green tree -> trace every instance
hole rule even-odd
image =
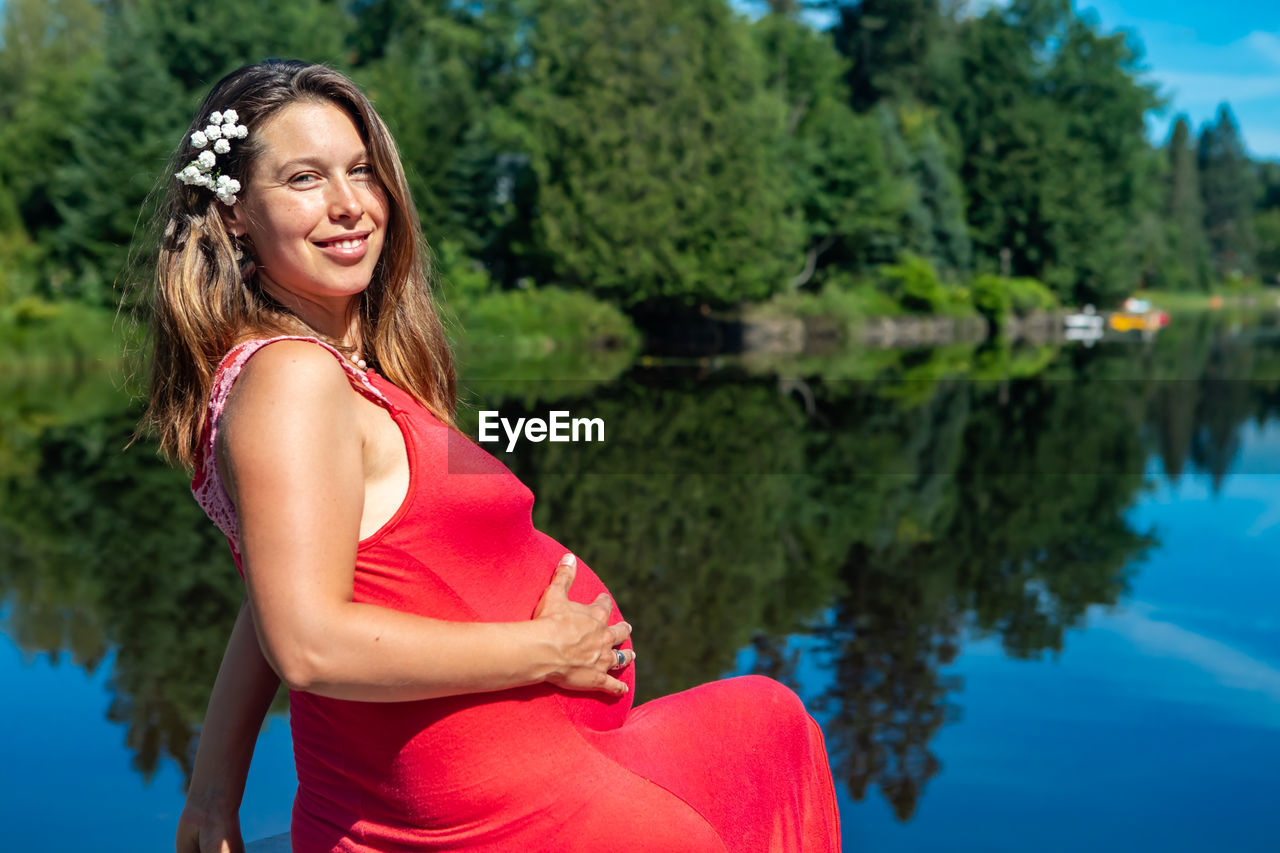
[[[213,4],[194,1],[128,0],[107,7],[105,68],[89,89],[89,108],[71,137],[71,157],[57,172],[51,193],[58,220],[48,240],[57,262],[68,274],[51,279],[51,294],[110,304],[119,300],[111,285],[121,271],[137,223],[148,216],[147,200],[150,190],[168,177],[161,173],[200,101],[217,78],[241,65],[274,56],[333,62],[341,57],[345,26],[339,6],[326,0],[293,0],[265,5],[239,0]]]
[[[45,248],[32,239],[58,222],[50,191],[53,174],[70,157],[73,132],[84,124],[89,104],[86,90],[101,66],[101,36],[103,16],[100,5],[90,0],[13,0],[3,5],[3,21],[0,25],[0,305],[22,295],[37,293],[43,286]]]
[[[1280,284],[1280,208],[1270,208],[1256,214],[1254,223],[1256,235],[1258,241],[1257,266],[1259,276],[1267,284]]]
[[[971,233],[984,266],[1045,280],[1065,302],[1110,301],[1134,288],[1141,273],[1134,231],[1143,209],[1138,184],[1149,149],[1145,136],[1144,113],[1159,104],[1150,85],[1140,81],[1139,47],[1123,34],[1102,35],[1095,21],[1075,17],[1067,0],[1016,0],[1008,6],[962,22],[959,38],[963,85],[952,90],[949,106],[965,152],[959,173],[968,191]]]
[[[937,270],[953,281],[970,269],[972,246],[967,227],[964,192],[951,161],[951,153],[943,138],[945,121],[937,112],[918,101],[897,102],[884,100],[873,110],[880,127],[887,160],[893,171],[909,188],[909,202],[903,213],[898,231],[899,243],[895,256],[904,252],[917,254],[928,259]]]
[[[806,285],[823,263],[858,264],[891,258],[899,237],[900,221],[914,196],[907,176],[891,174],[876,119],[855,114],[848,104],[849,96],[843,80],[846,64],[828,37],[786,13],[776,12],[757,20],[753,30],[767,62],[769,86],[786,106],[785,160],[789,166],[793,208],[799,211],[807,239],[803,266],[790,280],[792,288]]]
[[[1201,190],[1204,203],[1204,227],[1210,247],[1214,272],[1219,279],[1255,275],[1257,244],[1253,215],[1256,193],[1252,166],[1239,134],[1238,127],[1230,107],[1224,103],[1219,108],[1216,121],[1205,126],[1199,138],[1198,157]]]
[[[781,155],[786,120],[781,102],[765,87],[765,70],[748,26],[720,0],[597,3],[586,0],[541,0],[533,3],[528,41],[532,73],[514,100],[513,114],[536,179],[537,230],[528,251],[541,260],[546,276],[627,305],[653,301],[724,304],[765,297],[786,285],[803,255],[803,233],[788,209],[787,173]]]
[[[83,123],[87,107],[86,88],[100,68],[103,17],[100,4],[89,0],[11,0],[3,5],[3,23],[0,27],[0,184],[10,188],[12,199],[28,231],[36,233],[56,222],[47,184],[55,168],[70,157],[72,131]]]
[[[397,139],[425,232],[430,242],[453,241],[474,257],[482,257],[500,266],[498,241],[513,219],[512,152],[498,151],[493,125],[522,79],[516,61],[520,49],[517,34],[523,19],[511,0],[462,5],[444,0],[411,3],[370,2],[357,5],[354,40],[361,66],[355,76],[366,88]]]
[[[953,20],[944,15],[939,0],[859,0],[852,3],[834,3],[838,16],[833,32],[841,51],[853,61],[848,77],[854,108],[860,111],[867,110],[883,99],[934,103],[948,77],[949,65],[955,55],[950,51]]]
[[[1175,268],[1169,282],[1177,289],[1206,290],[1210,284],[1209,252],[1204,229],[1205,210],[1201,193],[1197,156],[1187,116],[1178,116],[1168,144],[1169,177],[1167,205],[1171,244],[1174,248]]]

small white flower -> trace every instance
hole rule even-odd
[[[201,150],[196,158],[174,175],[186,185],[205,187],[213,191],[220,201],[230,206],[237,202],[236,194],[241,190],[240,182],[226,175],[214,175],[213,171],[216,164],[216,155],[228,154],[231,150],[231,140],[247,138],[248,127],[237,124],[239,116],[236,110],[230,109],[223,111],[213,111],[209,116],[209,123],[203,130],[192,133],[190,137],[191,146]]]

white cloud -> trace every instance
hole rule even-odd
[[[1219,685],[1265,700],[1272,712],[1267,715],[1274,725],[1277,721],[1274,711],[1276,703],[1280,703],[1280,669],[1268,661],[1257,658],[1226,643],[1181,627],[1173,623],[1156,619],[1148,615],[1152,610],[1150,606],[1135,602],[1122,612],[1097,614],[1090,622],[1097,627],[1110,630],[1128,639],[1149,655],[1177,660],[1190,665]],[[1211,692],[1187,691],[1180,686],[1176,692],[1181,696],[1193,696],[1202,701],[1235,705],[1228,696]]]
[[[1261,31],[1253,31],[1242,40],[1243,44],[1258,55],[1280,67],[1280,34]]]

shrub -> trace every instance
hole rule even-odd
[[[581,348],[605,344],[626,347],[638,345],[639,334],[629,319],[617,308],[582,292],[564,290],[553,286],[483,294],[459,303],[456,308],[462,327],[459,334],[462,349],[501,346],[520,356],[550,352],[558,348]]]
[[[928,260],[907,252],[898,263],[879,267],[879,276],[887,292],[907,310],[922,313],[948,313],[955,307],[953,298]]]
[[[1046,286],[1034,278],[1024,277],[1008,278],[992,274],[980,274],[974,278],[971,288],[973,303],[978,310],[998,325],[1006,320],[1010,315],[1025,316],[1034,312],[1052,310],[1057,307],[1056,297]]]

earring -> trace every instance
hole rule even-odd
[[[239,265],[242,280],[247,283],[256,271],[256,264],[253,259],[244,249],[242,241],[243,235],[235,235],[233,242],[235,254],[235,259]]]

